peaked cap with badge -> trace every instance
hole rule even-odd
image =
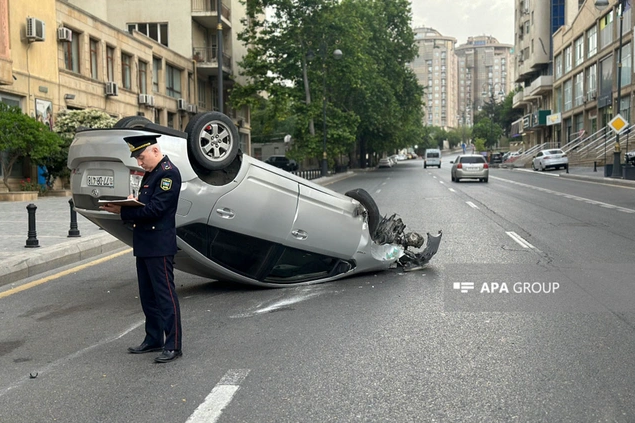
[[[130,157],[136,158],[149,146],[157,143],[157,139],[162,135],[156,134],[146,134],[142,135],[138,135],[134,136],[124,137],[124,139],[127,143],[131,153]]]

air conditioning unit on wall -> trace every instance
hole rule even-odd
[[[118,96],[118,87],[116,83],[111,81],[107,82],[106,81],[105,94],[107,96]]]
[[[187,105],[187,111],[190,113],[196,114],[198,111],[197,105],[192,104],[188,104],[190,105]]]
[[[179,98],[177,101],[177,110],[182,111],[186,111],[187,109],[187,103],[184,98]]]
[[[32,17],[28,17],[26,24],[26,37],[29,42],[38,41],[45,41],[45,23],[41,20]]]
[[[155,100],[153,95],[143,94],[139,94],[138,101],[140,105],[145,105],[150,107],[154,106],[155,102]]]
[[[61,27],[57,29],[57,35],[58,41],[65,42],[72,42],[72,30],[71,30],[67,28]]]

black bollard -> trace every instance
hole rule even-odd
[[[79,229],[78,231],[77,218],[77,214],[75,210],[74,209],[74,203],[72,197],[69,201],[70,209],[70,228],[68,233],[68,237],[81,237]]]
[[[569,165],[567,164],[565,165],[566,169],[566,173],[569,174]]]
[[[27,237],[25,248],[35,248],[40,247],[39,242],[37,238],[36,227],[36,220],[35,215],[37,206],[33,204],[30,204],[26,207],[28,212],[28,239]]]
[[[597,161],[594,161],[594,167],[593,171],[596,172],[597,172]]]

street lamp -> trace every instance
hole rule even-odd
[[[618,0],[619,10],[619,18],[620,22],[619,31],[619,40],[617,64],[617,113],[620,114],[621,102],[621,85],[622,63],[623,32],[623,16],[625,5],[627,0]],[[616,150],[614,153],[613,167],[611,177],[616,178],[621,176],[621,169],[619,145],[619,133],[616,133]],[[609,0],[595,0],[595,7],[601,11],[609,5]]]

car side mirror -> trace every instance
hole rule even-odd
[[[450,161],[450,164],[453,164],[454,162],[455,161]]]

